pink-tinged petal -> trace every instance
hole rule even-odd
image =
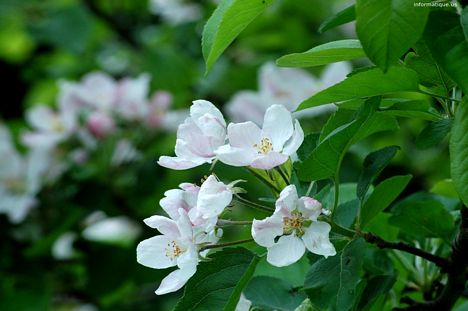
[[[333,245],[329,239],[329,235],[331,228],[328,223],[317,221],[319,222],[313,222],[310,227],[305,230],[305,234],[301,237],[304,243],[308,250],[315,254],[322,255],[326,257],[335,255],[336,251]]]
[[[288,266],[298,261],[302,257],[305,252],[305,247],[303,242],[299,238],[294,235],[286,235],[279,238],[278,242],[273,246],[268,248],[267,261],[271,264],[278,267]]]
[[[291,114],[284,106],[280,105],[271,105],[267,110],[265,114],[263,126],[262,136],[270,139],[273,146],[273,150],[278,152],[282,150],[285,144],[291,137],[293,133],[293,122]]]
[[[199,127],[195,124],[193,120],[189,118],[185,120],[183,124],[179,126],[177,133],[176,151],[176,155],[182,157],[190,157],[189,153],[190,154],[198,157],[209,158],[214,156],[213,149],[219,146],[213,146],[214,137],[209,137],[204,134]],[[224,142],[225,137],[222,137],[222,141]],[[187,156],[182,155],[187,153]]]
[[[288,160],[289,156],[286,155],[278,152],[270,152],[265,155],[258,155],[254,161],[253,160],[250,166],[251,166],[255,168],[262,169],[267,169],[265,170],[271,169],[284,163]]]
[[[195,100],[190,108],[190,116],[195,119],[198,119],[203,116],[207,114],[214,116],[225,128],[226,124],[224,118],[222,114],[218,108],[210,102],[205,100]]]
[[[137,262],[145,266],[152,268],[159,269],[163,269],[177,265],[176,258],[172,256],[166,256],[171,249],[171,244],[174,240],[162,235],[160,235],[142,241],[138,244],[137,249]]]
[[[144,219],[145,224],[152,228],[153,228],[157,229],[160,233],[170,238],[178,238],[180,235],[177,225],[177,223],[173,220],[163,216],[157,215],[155,215],[148,218]]]
[[[303,217],[316,221],[322,212],[322,204],[318,201],[310,197],[304,197],[306,196],[299,198],[298,205],[298,210],[302,213]]]
[[[258,220],[254,219],[252,225],[251,232],[252,236],[256,243],[262,246],[267,247],[272,247],[275,243],[275,238],[283,234],[283,222],[282,217],[276,216],[278,215],[273,215],[262,220]]]
[[[297,205],[298,197],[297,190],[295,186],[296,185],[288,185],[288,186],[284,188],[281,192],[279,197],[276,202],[275,207],[276,205],[275,212],[275,213],[280,212],[280,211],[285,214],[291,214],[289,213],[296,209]]]
[[[161,166],[171,169],[178,170],[183,170],[192,168],[200,165],[204,163],[195,162],[188,160],[176,157],[161,156],[158,161],[157,163]]]
[[[251,164],[257,156],[257,155],[253,150],[249,150],[230,146],[231,145],[224,145],[215,150],[215,154],[220,161],[228,165],[239,167],[243,166],[247,166]]]
[[[194,199],[191,197],[196,196],[196,192],[195,194],[188,191],[177,189],[171,189],[164,193],[165,197],[160,200],[160,205],[164,210],[172,219],[177,220],[179,217],[179,209],[181,208],[187,211],[191,210],[196,204],[196,198]]]
[[[304,138],[304,133],[298,120],[295,120],[295,125],[293,134],[291,138],[286,144],[282,152],[283,153],[290,156],[296,152],[303,142]]]
[[[231,146],[246,149],[250,149],[255,148],[254,145],[260,144],[261,136],[261,129],[254,123],[249,121],[247,122],[239,123],[233,124],[235,123],[230,123],[227,129],[228,133],[229,143]]]
[[[225,208],[229,205],[232,200],[232,191],[223,183],[217,180],[217,179],[214,175],[210,175],[201,186],[198,196],[197,204],[197,208],[201,213],[205,219],[215,217],[222,213]]]
[[[224,144],[226,136],[226,128],[224,124],[220,122],[217,118],[209,114],[205,114],[199,118],[194,121],[201,131],[204,137],[209,138],[208,140],[211,144],[211,149],[216,148],[223,144]]]
[[[183,269],[179,269],[172,272],[166,277],[162,281],[159,287],[155,292],[157,295],[161,295],[176,291],[183,287],[190,278],[195,274],[196,270],[196,266],[194,267],[188,267]]]
[[[211,162],[211,160],[214,156],[214,152],[207,153],[204,151],[212,149],[207,149],[200,153],[198,149],[202,150],[204,144],[200,141],[196,142],[192,141],[190,142],[179,139],[176,139],[175,152],[176,156],[181,158],[190,160],[194,162],[204,163],[207,162]]]

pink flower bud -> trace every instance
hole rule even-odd
[[[86,122],[87,127],[90,132],[97,138],[103,138],[107,136],[115,131],[115,123],[112,117],[105,113],[101,112],[93,112],[88,118]]]

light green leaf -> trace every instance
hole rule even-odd
[[[374,133],[389,130],[395,130],[399,127],[394,118],[389,118],[374,110],[378,106],[379,98],[372,98],[365,103],[363,107],[351,121],[338,127],[325,137],[306,159],[302,162],[296,162],[296,168],[298,173],[298,177],[302,180],[308,181],[324,179],[336,175],[341,163],[342,158],[350,146],[354,143]]]
[[[335,256],[319,260],[312,265],[310,270],[306,276],[304,288],[312,304],[320,309],[335,309],[341,311],[349,310],[355,302],[356,297],[355,293],[356,287],[360,279],[363,260],[363,254],[365,251],[365,242],[361,239],[357,239],[348,243],[342,251]]]
[[[185,287],[184,294],[175,307],[173,311],[234,311],[242,292],[252,276],[259,258],[245,249],[241,248],[226,249],[213,255],[211,261],[200,264],[196,274],[190,279]]]
[[[402,192],[409,182],[412,177],[411,175],[404,175],[402,176],[394,176],[385,180],[376,186],[374,190],[369,197],[362,206],[360,212],[360,226],[363,230],[367,224],[379,213],[389,206],[398,196]]]
[[[221,2],[205,25],[202,38],[202,50],[206,65],[206,72],[209,72],[213,65],[222,53],[247,26],[273,2],[273,0],[222,0]]]
[[[435,122],[429,123],[421,132],[418,136],[416,140],[416,146],[420,149],[427,149],[438,144],[447,136],[450,131],[453,121],[454,120],[448,119],[442,119]]]
[[[316,94],[302,102],[297,110],[301,110],[312,107],[349,100],[398,92],[407,91],[418,91],[419,82],[417,73],[410,69],[403,67],[390,67],[387,73],[383,73],[379,68],[374,68],[364,71],[358,72],[349,76],[345,80],[322,91]]]
[[[434,11],[430,13],[427,26],[423,36],[424,40],[429,48],[433,57],[444,70],[463,90],[465,94],[468,93],[468,42],[464,34],[460,21],[459,15],[455,13],[444,11]],[[462,18],[468,18],[465,13]]]
[[[396,153],[400,148],[397,146],[389,146],[373,152],[367,155],[364,161],[363,165],[363,169],[358,182],[356,194],[360,201],[362,202],[370,186],[376,178],[381,172],[389,163]]]
[[[293,311],[306,299],[306,295],[304,293],[294,289],[292,285],[282,279],[265,276],[259,276],[253,278],[245,289],[244,294],[247,299],[251,301],[253,306],[268,310],[289,311]]]
[[[355,7],[356,6],[352,5],[341,11],[327,19],[321,24],[319,28],[319,32],[322,33],[326,31],[341,25],[348,23],[356,19],[355,12]]]
[[[455,114],[455,118],[451,132],[450,145],[451,175],[456,189],[462,201],[468,206],[468,131],[468,99],[466,96],[458,107]]]
[[[336,62],[345,61],[365,56],[365,55],[359,40],[350,39],[348,40],[340,40],[327,43],[315,47],[303,53],[295,53],[283,56],[276,61],[278,66],[287,67],[307,67],[318,66]]]
[[[385,71],[416,43],[423,33],[429,10],[427,7],[415,7],[413,1],[403,0],[357,0],[356,5],[356,31],[366,53],[369,58],[378,66]]]

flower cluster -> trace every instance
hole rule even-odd
[[[227,105],[226,110],[232,120],[239,122],[251,120],[257,124],[261,124],[265,112],[271,105],[278,104],[282,105],[291,112],[295,111],[301,102],[316,93],[343,80],[351,70],[350,64],[346,62],[341,62],[326,66],[320,78],[317,78],[303,70],[294,68],[281,68],[276,66],[272,63],[266,63],[260,68],[258,76],[258,91],[254,91],[246,90],[236,93]],[[315,107],[296,113],[295,116],[300,117],[310,117],[319,115],[334,110],[335,106],[331,104]]]
[[[249,167],[253,170],[268,170],[280,167],[292,157],[303,142],[304,134],[299,123],[283,105],[275,104],[266,109],[262,128],[250,121],[226,125],[223,115],[212,103],[204,100],[196,100],[190,108],[190,116],[178,127],[175,149],[176,157],[163,156],[157,161],[160,165],[174,169],[186,169],[218,160],[228,165]],[[170,218],[157,215],[144,220],[147,225],[158,230],[161,234],[143,241],[137,246],[137,259],[139,263],[152,268],[161,269],[177,266],[178,268],[167,276],[156,291],[158,295],[178,290],[195,274],[198,263],[203,259],[210,248],[221,247],[227,244],[216,244],[222,236],[221,225],[232,224],[237,222],[219,218],[230,204],[234,195],[237,200],[260,206],[239,196],[243,190],[234,186],[235,182],[227,185],[217,179],[214,175],[210,175],[200,186],[188,183],[181,184],[180,188],[167,191],[160,204]],[[329,214],[317,200],[307,196],[299,197],[295,185],[286,185],[277,198],[276,207],[271,215],[263,220],[243,221],[237,223],[241,224],[252,223],[251,233],[254,241],[268,250],[267,261],[274,266],[286,266],[298,261],[307,250],[323,256],[334,256],[336,252],[329,239],[330,225],[326,222],[318,220],[320,216]],[[290,182],[283,173],[281,183]],[[229,242],[230,246],[245,241]]]

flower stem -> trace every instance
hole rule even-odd
[[[241,203],[247,206],[258,209],[263,211],[270,212],[274,212],[274,209],[257,203],[253,202],[243,198],[238,195],[236,195],[236,199]]]
[[[338,174],[336,174],[334,180],[333,178],[334,184],[334,204],[333,202],[332,216],[335,213],[338,206],[339,200],[339,189],[340,191],[339,182],[339,178]]]
[[[347,228],[341,226],[330,220],[328,223],[331,225],[332,229],[332,231],[346,237],[353,238],[356,236],[357,232]]]
[[[282,169],[280,165],[279,167],[276,167],[275,169],[280,175],[285,182],[287,186],[288,184],[289,186],[290,182],[288,178]]]
[[[200,252],[209,249],[220,248],[224,247],[237,245],[251,242],[253,241],[253,237],[249,239],[241,240],[223,243],[215,244],[210,244],[203,247],[199,250]]]
[[[218,226],[222,226],[239,225],[251,225],[252,223],[252,221],[238,221],[232,220],[218,219],[217,224]]]

